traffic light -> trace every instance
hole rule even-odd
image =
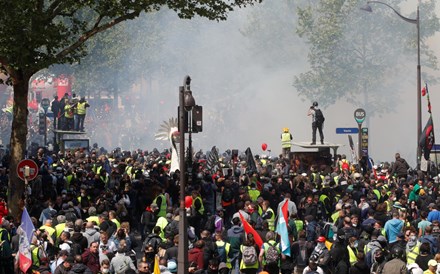
[[[202,132],[203,126],[203,118],[202,120],[203,112],[203,107],[197,105],[193,107],[192,112],[192,132],[195,133]]]
[[[44,135],[46,130],[46,117],[44,113],[39,113],[39,133],[40,135]]]

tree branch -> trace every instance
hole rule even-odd
[[[89,39],[93,36],[114,26],[121,22],[135,18],[140,15],[140,11],[134,11],[134,12],[126,14],[117,18],[116,18],[109,22],[100,26],[98,26],[100,22],[102,19],[102,15],[100,15],[97,21],[92,29],[86,32],[80,37],[79,37],[77,41],[57,54],[55,58],[58,59],[66,57],[68,54],[77,49],[81,46]]]
[[[62,2],[62,0],[55,0],[49,7],[47,11],[48,14],[51,14],[51,18],[55,17],[57,14],[57,12],[56,12],[59,6]]]

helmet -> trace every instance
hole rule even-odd
[[[325,242],[326,240],[327,239],[323,236],[319,236],[317,239],[317,242]]]
[[[316,102],[312,102],[314,103],[312,104],[314,107],[318,106],[318,102],[314,101]]]
[[[394,258],[402,259],[403,261],[405,252],[400,246],[394,246],[391,250],[391,257]]]

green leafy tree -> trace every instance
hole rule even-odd
[[[399,103],[398,88],[412,83],[399,83],[398,76],[416,68],[407,65],[415,60],[416,54],[416,28],[414,24],[407,23],[400,18],[389,8],[380,4],[371,4],[374,10],[372,14],[359,9],[367,3],[362,0],[321,0],[312,2],[308,5],[298,8],[298,23],[297,32],[310,46],[308,61],[310,66],[309,70],[295,77],[294,85],[302,97],[318,100],[324,107],[342,99],[355,105],[362,105],[367,111],[373,115],[389,111]],[[423,42],[439,29],[439,19],[434,15],[435,1],[425,1],[420,5],[421,19],[422,58],[423,67],[437,68],[437,59]],[[392,0],[385,2],[398,10],[401,0]],[[406,16],[410,18],[416,18],[415,13]],[[424,74],[424,79],[430,76]]]
[[[27,108],[29,80],[35,73],[56,64],[71,63],[78,62],[87,55],[87,49],[86,42],[91,38],[106,30],[110,29],[123,22],[137,18],[143,12],[151,12],[167,8],[176,12],[180,18],[190,19],[196,16],[204,17],[211,20],[226,20],[228,13],[236,8],[246,7],[262,0],[240,0],[230,1],[210,0],[206,1],[184,0],[142,0],[136,1],[114,0],[99,1],[85,0],[24,0],[8,1],[4,0],[0,2],[4,8],[0,12],[0,70],[9,76],[8,83],[14,87],[14,104],[11,140],[11,153],[9,185],[9,198],[12,214],[18,217],[23,200],[24,185],[15,172],[18,162],[23,159],[26,148],[27,122],[28,112]]]

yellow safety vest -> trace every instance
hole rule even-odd
[[[166,217],[166,211],[167,207],[166,198],[164,194],[160,194],[153,200],[153,204],[156,204],[159,208],[158,218],[159,217]],[[156,203],[158,197],[161,197],[162,201],[161,200],[161,205],[158,205],[157,202]]]
[[[268,208],[267,211],[272,212],[272,216],[268,219],[267,220],[268,224],[268,228],[270,231],[274,231],[275,229],[275,223],[274,225],[275,219],[275,215],[274,211],[270,208]]]
[[[217,247],[221,247],[225,246],[226,264],[227,268],[230,269],[232,268],[231,261],[231,259],[229,257],[230,244],[223,241],[216,241],[216,245]]]
[[[95,221],[98,226],[100,224],[99,219],[99,217],[97,216],[91,216],[85,219],[89,222],[91,222]]]
[[[198,200],[200,201],[201,206],[198,211],[202,216],[204,213],[204,207],[202,199],[200,197],[196,197],[193,201],[193,204],[192,204],[195,208],[195,201]]]
[[[356,254],[350,246],[347,246],[347,248],[349,255],[349,261],[351,266],[353,266],[356,262],[357,264],[357,259]],[[357,250],[356,251],[357,253]]]
[[[36,246],[32,244],[30,245],[31,253],[32,265],[33,265],[37,267],[41,266],[40,265],[39,256],[39,247]]]
[[[54,234],[52,233],[55,233],[55,229],[49,226],[43,225],[38,229],[47,231],[50,237]]]
[[[65,109],[65,118],[73,118],[74,113],[73,112],[71,105],[67,104],[66,105],[64,111]]]
[[[281,138],[282,148],[290,148],[291,146],[291,134],[289,133],[282,133]]]
[[[60,236],[64,229],[66,225],[66,223],[61,223],[55,226],[56,235],[57,240],[59,236]]]
[[[120,222],[116,219],[111,219],[111,221],[115,223],[117,227],[118,231],[120,227]]]
[[[86,113],[86,102],[81,103],[80,101],[77,105],[77,114],[80,115],[85,115]]]
[[[259,191],[255,189],[250,189],[248,192],[250,197],[253,202],[255,202],[260,195],[260,191]]]
[[[294,220],[295,225],[297,230],[297,232],[299,232],[304,229],[304,224],[302,220]]]
[[[407,262],[408,265],[414,263],[415,263],[415,261],[420,252],[419,247],[420,249],[420,243],[417,243],[412,249],[406,252]]]

